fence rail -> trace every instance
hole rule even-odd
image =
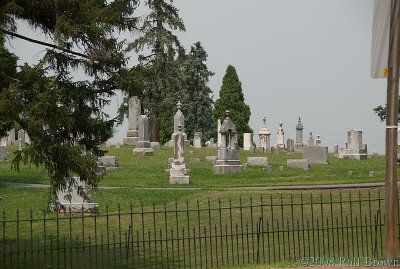
[[[123,211],[119,208],[112,211],[107,207],[97,215],[71,214],[60,215],[51,213],[44,210],[41,217],[35,217],[33,212],[21,212],[17,210],[14,214],[3,212],[1,221],[0,264],[4,268],[217,268],[250,264],[271,264],[279,262],[296,262],[302,257],[379,257],[384,255],[383,237],[384,231],[384,201],[379,191],[309,195],[298,194],[261,196],[256,198],[197,201],[156,206],[132,208]]]

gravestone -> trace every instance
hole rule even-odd
[[[268,163],[268,158],[266,157],[247,157],[247,163],[248,165],[257,166],[266,166],[270,163]]]
[[[132,96],[134,97],[129,98],[128,123],[128,128],[127,135],[123,140],[123,145],[135,145],[135,144],[138,140],[138,118],[141,114],[141,103],[140,99],[136,96]]]
[[[294,152],[295,150],[295,144],[293,139],[289,138],[287,141],[287,151],[290,152]]]
[[[368,158],[367,149],[367,145],[362,143],[362,131],[356,129],[352,129],[347,132],[347,140],[344,155],[344,159],[362,160],[366,160]]]
[[[320,137],[320,135],[317,135],[316,144],[318,146],[322,144]]]
[[[194,148],[201,148],[202,146],[202,133],[200,132],[196,132],[194,133],[194,137],[193,144]]]
[[[220,132],[221,136],[221,145],[218,151],[218,156],[213,167],[213,174],[223,174],[238,173],[243,171],[243,167],[240,162],[238,155],[239,146],[237,140],[237,131],[235,125],[229,117],[229,111],[226,111],[226,117],[223,122],[221,126]]]
[[[18,138],[18,148],[20,149],[24,147],[25,145],[25,131],[22,129],[21,129],[17,132]]]
[[[184,150],[185,138],[182,131],[182,126],[178,124],[178,132],[175,132],[172,138],[173,138],[174,144],[174,158],[170,169],[169,184],[189,184],[189,180],[188,171],[186,168],[184,158]]]
[[[120,144],[118,141],[115,146],[115,148],[118,148],[119,149],[121,145]]]
[[[303,148],[303,159],[308,159],[311,165],[312,164],[328,164],[328,147],[320,146],[307,146]]]
[[[96,162],[96,172],[95,170],[96,175],[101,176],[106,174],[106,166],[104,166],[100,159],[100,157]]]
[[[67,184],[65,189],[61,189],[57,191],[56,202],[50,206],[54,211],[61,213],[97,213],[98,211],[98,203],[90,203],[91,193],[91,188],[83,181],[81,181],[79,177],[72,177],[68,179]]]
[[[264,168],[263,169],[267,175],[270,175],[272,171],[272,166],[270,165],[268,165]]]
[[[101,162],[106,168],[107,170],[112,169],[119,169],[121,168],[116,158],[116,156],[103,156],[99,158]]]
[[[171,134],[171,139],[168,144],[169,147],[173,147],[175,146],[174,143],[175,143],[173,138],[175,133],[177,133],[179,132],[178,127],[180,124],[182,128],[182,133],[184,137],[185,148],[190,146],[190,142],[187,140],[187,136],[185,132],[185,117],[182,112],[181,109],[182,105],[180,101],[178,101],[177,106],[177,111],[174,116],[174,131],[172,135]]]
[[[296,126],[296,132],[295,151],[301,151],[303,147],[303,129],[304,129],[303,125],[301,121],[301,119],[299,116],[298,122]]]
[[[267,127],[266,121],[266,117],[264,115],[263,120],[263,124],[258,134],[259,135],[260,145],[259,150],[263,152],[264,153],[269,152],[271,151],[270,140],[270,133]]]
[[[375,177],[375,171],[369,171],[369,177]]]
[[[253,133],[244,133],[243,136],[243,150],[244,150],[248,151],[253,150]]]
[[[221,126],[221,121],[222,120],[218,119],[217,126],[217,147],[220,148],[221,144],[221,132],[220,134]]]
[[[16,132],[16,130],[15,129],[11,129],[8,133],[8,145],[14,145],[16,141],[17,141],[15,136]]]
[[[0,146],[0,162],[4,162],[6,160],[7,156],[7,147],[3,146]]]
[[[287,166],[289,167],[296,168],[300,168],[304,170],[304,171],[308,171],[310,167],[310,163],[308,159],[287,159]]]
[[[333,152],[335,157],[338,157],[339,155],[339,147],[336,143],[334,146],[334,148]]]
[[[309,135],[307,142],[307,146],[314,146],[315,144],[314,143],[314,139],[312,135],[312,133],[310,130]]]
[[[277,148],[275,149],[284,149],[285,147],[284,135],[283,124],[281,121],[279,124],[279,127],[277,131],[277,143],[275,147]]]
[[[150,156],[154,155],[154,153],[153,149],[149,140],[149,132],[148,134],[149,124],[148,117],[145,115],[140,115],[139,118],[138,123],[139,127],[138,134],[138,141],[136,142],[136,146],[133,150],[133,154],[136,156]]]

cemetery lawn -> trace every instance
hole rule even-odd
[[[114,147],[102,149],[109,151],[105,154],[115,156],[123,169],[108,171],[100,183],[101,186],[136,188],[171,187],[178,188],[183,187],[209,189],[214,189],[230,187],[259,186],[277,186],[354,183],[384,182],[384,156],[376,155],[367,160],[360,161],[339,159],[329,154],[329,165],[322,165],[312,164],[308,172],[295,168],[287,168],[286,159],[302,159],[302,153],[263,154],[258,152],[250,152],[241,150],[239,154],[242,163],[246,163],[249,156],[267,156],[273,170],[269,176],[261,166],[248,166],[243,173],[227,175],[213,175],[211,162],[206,161],[206,156],[216,155],[218,150],[210,148],[194,149],[195,148],[185,149],[185,160],[187,167],[190,171],[190,185],[182,186],[172,186],[168,184],[169,173],[163,170],[167,168],[168,158],[173,155],[173,148],[163,147],[154,151],[154,156],[140,157],[132,155],[132,146],[122,146],[118,149]],[[19,172],[12,170],[10,161],[0,163],[0,182],[14,182],[44,184],[50,183],[45,170],[32,166],[22,165]],[[375,177],[369,177],[369,171],[375,171]],[[279,166],[284,166],[284,171],[279,171]],[[352,171],[352,176],[348,177],[348,171]]]

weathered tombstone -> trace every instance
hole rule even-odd
[[[8,134],[9,134],[8,137],[8,145],[14,145],[16,140],[15,134],[16,130],[15,129],[11,129]]]
[[[106,166],[104,166],[100,159],[100,157],[97,162],[96,160],[96,172],[95,170],[96,175],[102,176],[103,175],[106,173]]]
[[[141,114],[141,103],[140,99],[136,96],[132,96],[134,97],[129,98],[128,123],[128,128],[127,135],[123,140],[123,145],[135,145],[135,144],[138,140],[138,118]]]
[[[260,147],[259,150],[263,152],[263,153],[272,151],[271,150],[270,141],[270,133],[267,127],[266,121],[266,117],[264,115],[263,120],[263,125],[258,134],[259,136],[260,143]]]
[[[25,131],[22,129],[20,129],[17,134],[18,136],[19,145],[18,146],[19,148],[23,148],[25,145]]]
[[[3,146],[0,146],[0,162],[4,162],[6,160],[7,154],[7,147]]]
[[[185,138],[182,131],[182,126],[178,124],[178,132],[174,133],[173,137],[174,145],[174,159],[171,165],[169,180],[169,184],[189,184],[189,180],[188,171],[186,168],[184,158],[184,150]]]
[[[356,129],[352,129],[347,132],[347,139],[345,151],[344,155],[344,159],[362,160],[366,160],[368,156],[367,151],[367,145],[362,143],[362,131]]]
[[[304,171],[308,171],[310,167],[310,165],[309,160],[305,159],[287,159],[287,166],[293,168],[300,168],[304,170]]]
[[[247,157],[247,161],[248,165],[257,166],[266,166],[270,163],[268,163],[268,158],[266,157]]]
[[[322,143],[320,137],[320,135],[317,135],[316,144],[318,146],[320,146]]]
[[[277,131],[277,143],[275,147],[278,149],[284,149],[285,147],[284,135],[283,124],[281,121],[279,124],[279,127]]]
[[[303,159],[308,159],[311,164],[328,164],[328,147],[318,146],[307,146],[303,148]]]
[[[218,119],[217,128],[217,147],[220,148],[221,144],[221,132],[220,134],[221,128],[221,121],[222,120]]]
[[[121,145],[120,144],[118,141],[115,146],[115,148],[118,148],[119,149]]]
[[[98,213],[98,203],[90,203],[91,193],[91,188],[83,181],[81,181],[79,177],[72,177],[68,179],[66,188],[57,191],[57,196],[56,201],[51,207],[54,211],[64,213]]]
[[[350,177],[353,175],[353,171],[348,171],[347,176]]]
[[[309,135],[307,142],[307,146],[314,146],[315,144],[314,143],[314,139],[312,135],[312,133],[310,130]]]
[[[279,171],[284,171],[284,166],[279,166]]]
[[[303,147],[303,129],[304,129],[303,125],[301,121],[301,119],[299,116],[298,122],[296,126],[296,136],[295,147],[295,151],[301,151]]]
[[[243,150],[249,151],[253,149],[253,133],[244,133],[243,136]]]
[[[237,131],[235,125],[229,117],[229,111],[226,111],[226,117],[220,128],[221,138],[221,146],[218,150],[218,156],[213,167],[214,174],[226,174],[242,172],[243,168],[238,157],[238,152],[239,148],[237,140]]]
[[[175,135],[175,134],[179,132],[178,127],[180,124],[182,127],[182,133],[184,137],[184,142],[186,147],[188,147],[190,146],[190,142],[187,140],[187,136],[185,132],[185,117],[182,112],[181,109],[182,105],[180,101],[178,101],[177,106],[177,111],[174,116],[174,131],[172,135],[171,134],[171,139],[168,144],[169,147],[174,147],[174,142],[173,138]]]
[[[333,152],[335,157],[338,157],[339,155],[339,147],[336,143],[334,146],[334,148]]]
[[[375,171],[369,171],[369,177],[375,177]]]
[[[287,141],[287,151],[290,152],[294,152],[295,150],[295,144],[293,139],[289,138]]]
[[[101,162],[106,168],[107,169],[119,169],[121,168],[116,158],[116,156],[103,156],[99,158]]]
[[[194,133],[194,137],[193,144],[194,148],[201,148],[202,146],[202,133],[200,132],[196,132]]]
[[[148,134],[149,124],[148,117],[145,115],[141,115],[140,117],[139,115],[139,120],[138,141],[136,142],[136,146],[133,150],[133,154],[136,156],[150,156],[154,155],[154,152],[149,140],[149,132]]]

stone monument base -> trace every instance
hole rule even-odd
[[[136,142],[138,141],[138,137],[127,137],[123,138],[123,145],[128,145],[135,146]]]
[[[237,165],[221,164],[217,164],[213,166],[213,174],[230,174],[243,172],[243,165]]]
[[[154,150],[151,148],[137,148],[133,149],[133,155],[136,156],[153,156],[154,154]]]
[[[189,184],[189,176],[185,175],[187,176],[172,176],[172,174],[169,178],[169,184],[179,184],[183,185],[185,184]]]
[[[62,213],[66,214],[73,213],[84,213],[97,214],[98,210],[98,203],[57,203],[59,204],[52,205],[51,208],[54,212]]]

